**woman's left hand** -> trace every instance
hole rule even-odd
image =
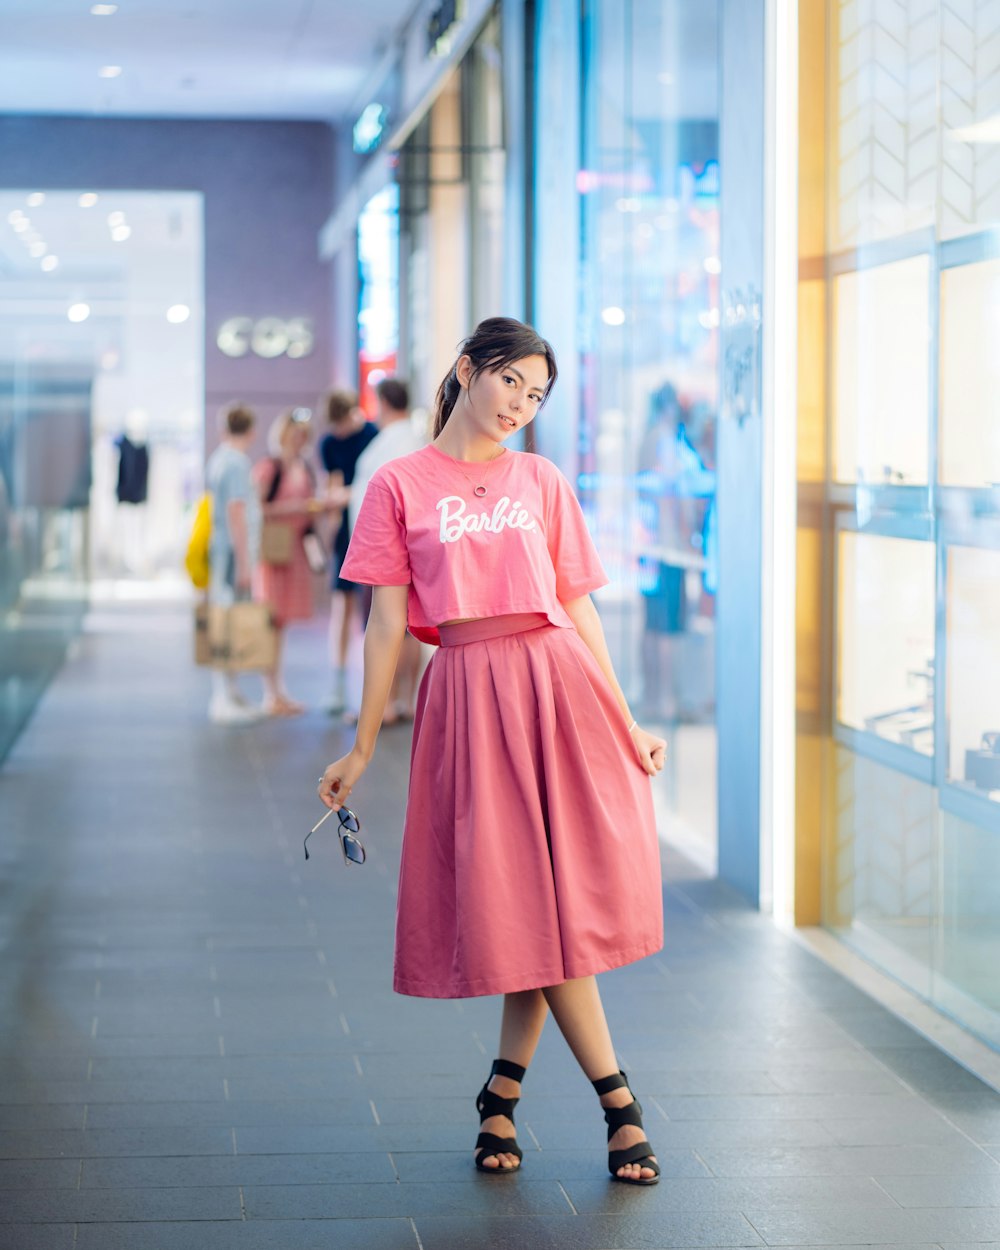
[[[631,736],[638,752],[643,767],[649,776],[655,776],[664,766],[667,747],[666,740],[648,732],[636,724],[631,731]]]

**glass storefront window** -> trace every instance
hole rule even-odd
[[[951,546],[947,552],[947,699],[949,744],[948,779],[979,795],[1000,803],[1000,665],[997,646],[1000,641],[1000,551]]]
[[[359,301],[358,326],[359,358],[359,388],[361,405],[372,419],[376,415],[377,407],[374,388],[380,380],[396,372],[399,337],[398,262],[399,240],[398,217],[398,187],[390,185],[371,198],[359,216],[358,229]]]
[[[1000,421],[997,416],[996,398],[1000,392],[1000,276],[1000,260],[991,260],[944,270],[941,276],[940,419],[940,480],[942,484],[973,487],[1000,486]]]
[[[929,257],[918,257],[838,276],[833,283],[833,359],[834,477],[837,482],[888,485],[919,484],[928,482],[928,393]]]
[[[1000,266],[996,245],[1000,197],[995,191],[997,77],[983,70],[996,29],[993,0],[970,0],[960,14],[942,0],[903,0],[891,6],[862,6],[853,0],[800,1],[800,359],[815,367],[800,393],[799,522],[797,671],[806,693],[798,711],[797,832],[802,848],[823,858],[822,921],[874,962],[994,1044],[1000,1044],[1000,676],[1000,424],[995,413],[1000,384]]]
[[[584,4],[583,46],[582,165],[576,178],[582,206],[582,270],[579,368],[582,406],[578,435],[578,488],[612,584],[597,597],[618,674],[637,716],[672,733],[664,826],[695,830],[714,855],[714,801],[704,802],[714,777],[714,626],[717,583],[715,491],[720,305],[718,115],[718,15],[715,3],[688,5],[675,0],[627,0],[619,5]]]
[[[931,757],[934,750],[934,654],[935,554],[932,543],[843,530],[839,536],[836,626],[838,645],[837,670],[837,720],[842,724]]]

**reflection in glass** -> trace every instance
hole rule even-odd
[[[846,531],[841,533],[838,547],[837,622],[838,665],[837,720],[842,724],[930,756],[935,748],[933,723],[935,550],[931,543]]]

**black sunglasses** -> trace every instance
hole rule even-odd
[[[365,848],[359,838],[355,836],[360,831],[360,822],[356,814],[348,807],[342,807],[336,811],[339,821],[339,835],[341,848],[345,863],[360,865],[364,863],[366,858]],[[309,838],[334,813],[333,809],[329,809],[304,838],[305,859],[309,859],[307,844]]]

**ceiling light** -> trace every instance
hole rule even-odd
[[[625,323],[626,317],[624,310],[617,306],[610,306],[603,309],[601,313],[602,322],[610,326],[619,326]]]
[[[24,215],[21,209],[15,209],[8,213],[7,219],[10,224],[14,225],[25,216]]]
[[[27,198],[27,204],[31,207],[38,207],[45,203],[45,193],[31,193]]]
[[[79,302],[70,306],[67,311],[67,317],[71,322],[80,323],[84,321],[90,316],[91,310],[89,305],[83,302]]]
[[[181,304],[176,304],[167,309],[166,316],[167,320],[172,324],[180,324],[188,320],[190,316],[190,309],[187,305]]]
[[[118,66],[110,65],[101,67],[98,71],[98,76],[107,79],[111,79],[119,77],[122,72],[122,67]]]
[[[80,195],[78,202],[79,206],[85,208],[93,207],[98,201],[98,196],[94,193],[85,193]]]
[[[92,15],[99,16],[112,16],[117,12],[118,6],[115,4],[97,3],[92,5],[90,11]]]
[[[47,248],[45,243],[41,241],[31,243],[28,254],[34,258],[39,258],[45,255]]]
[[[14,231],[20,234],[30,230],[30,222],[27,218],[22,216],[12,223]]]
[[[51,254],[44,257],[41,261],[41,269],[46,272],[50,272],[56,269],[59,263],[58,257]]]
[[[713,275],[717,275],[721,273],[721,262],[719,258],[715,256],[709,256],[704,259],[703,266],[706,272]]]
[[[109,227],[115,227],[125,224],[125,214],[121,211],[116,211],[109,214],[107,220]]]
[[[124,225],[118,225],[112,228],[111,233],[112,240],[116,242],[121,242],[127,240],[131,234],[131,227]]]

